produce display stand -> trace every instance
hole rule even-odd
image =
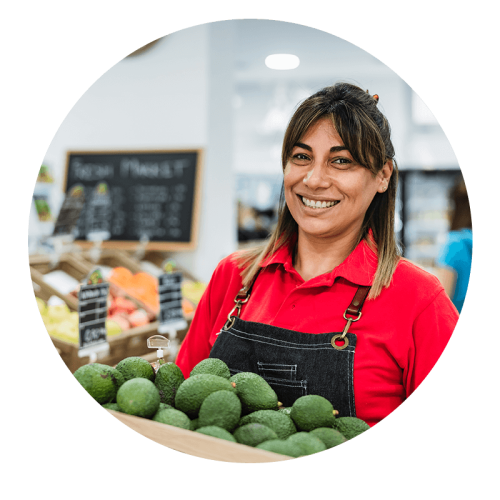
[[[193,456],[227,462],[250,463],[259,463],[283,461],[293,459],[289,457],[248,446],[213,437],[161,423],[111,410],[107,410],[121,422],[147,438],[167,447]]]
[[[52,264],[51,257],[46,255],[30,255],[30,269],[35,295],[45,301],[53,295],[62,299],[71,311],[78,311],[78,299],[68,294],[63,294],[44,281],[44,274],[54,270],[62,270],[79,281],[84,278],[95,268],[95,264],[86,260],[83,256],[70,254],[62,254],[56,265]],[[151,350],[147,346],[147,339],[152,336],[158,334],[159,321],[153,321],[148,324],[127,330],[117,335],[108,336],[109,354],[105,357],[97,359],[99,363],[113,366],[126,357],[135,356],[142,356],[151,354]],[[55,347],[72,374],[80,367],[90,362],[89,357],[79,357],[79,344],[50,336]],[[140,271],[139,265],[130,257],[120,251],[112,250],[106,250],[100,263],[104,265],[128,265]],[[194,313],[185,316],[187,327],[177,332],[177,338],[180,342],[184,339],[192,320]],[[122,294],[136,303],[140,307],[145,307],[142,303],[127,294]]]

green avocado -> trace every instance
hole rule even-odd
[[[317,437],[307,432],[298,432],[288,438],[286,442],[293,444],[301,453],[301,455],[308,455],[323,451],[327,449],[326,445]]]
[[[236,442],[236,440],[231,433],[226,430],[216,426],[208,426],[204,427],[200,427],[194,431],[196,432],[221,439],[228,440],[226,441]]]
[[[231,432],[235,429],[240,419],[242,406],[238,396],[233,392],[225,390],[220,390],[213,393],[206,397],[200,407],[198,418],[200,427],[210,426],[213,425],[223,428]]]
[[[101,405],[107,403],[114,402],[117,394],[117,385],[111,374],[106,370],[102,368],[103,365],[90,364],[82,366],[75,371],[74,376],[77,380],[92,397]]]
[[[228,379],[231,377],[229,368],[223,361],[217,358],[207,358],[198,363],[192,370],[190,376],[201,374],[211,374],[219,376]]]
[[[238,425],[241,426],[251,423],[258,423],[266,426],[272,429],[277,435],[278,439],[286,439],[293,434],[297,432],[296,426],[290,417],[284,413],[274,410],[260,410],[251,413],[241,418]]]
[[[174,409],[165,409],[156,412],[152,419],[154,421],[185,429],[190,431],[191,422],[189,418],[182,412],[178,410]]]
[[[292,406],[290,416],[296,425],[298,430],[307,432],[320,427],[332,427],[335,418],[333,405],[326,399],[318,395],[306,395],[297,399]]]
[[[368,424],[362,420],[355,417],[341,417],[335,419],[333,424],[333,428],[335,429],[343,435],[344,435],[347,440],[351,439],[357,436],[371,427]]]
[[[101,406],[109,410],[112,410],[120,412],[123,412],[117,403],[106,403]]]
[[[159,390],[161,401],[174,407],[175,401],[175,396],[179,387],[185,379],[183,374],[179,367],[174,362],[167,362],[169,363],[162,364],[156,373],[154,381],[155,385]]]
[[[217,391],[226,390],[236,394],[236,390],[233,385],[229,380],[219,376],[210,374],[201,374],[199,375],[194,375],[185,380],[179,387],[175,397],[175,407],[185,413],[191,419],[197,418],[201,405],[207,396]]]
[[[125,381],[130,380],[134,378],[144,378],[151,381],[154,381],[155,373],[153,368],[150,363],[143,358],[139,357],[128,357],[120,361],[116,366],[116,370],[120,371],[123,376]]]
[[[238,443],[254,447],[263,442],[268,440],[277,439],[278,437],[274,431],[268,427],[257,423],[249,423],[237,428],[232,434]]]
[[[310,435],[311,434],[319,438],[326,445],[327,449],[329,449],[340,444],[347,441],[343,434],[336,430],[332,428],[321,427],[310,431]]]
[[[118,405],[125,413],[145,418],[151,418],[157,411],[160,404],[160,396],[158,390],[152,381],[140,377],[126,381],[119,389],[116,397]]]
[[[271,440],[265,441],[257,445],[256,448],[296,458],[301,456],[301,452],[300,448],[293,444],[285,440],[279,439],[273,439]]]
[[[260,410],[278,410],[278,398],[275,391],[271,387],[264,378],[252,372],[241,372],[232,376],[229,380],[236,384],[236,392],[242,403],[242,413],[245,414]]]

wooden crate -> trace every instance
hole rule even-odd
[[[75,255],[71,254],[62,254],[58,262],[53,263],[51,257],[46,255],[31,255],[29,260],[30,264],[30,270],[32,282],[36,284],[39,289],[35,289],[35,294],[41,298],[53,296],[56,296],[65,301],[72,310],[77,310],[78,306],[78,300],[73,296],[69,294],[64,294],[45,282],[44,275],[52,271],[61,270],[79,281],[83,280],[92,270],[90,266]]]
[[[111,410],[107,410],[118,420],[137,432],[154,441],[169,448],[194,456],[227,462],[250,463],[259,463],[289,460],[294,458],[220,439],[146,419],[133,416]]]
[[[59,269],[67,273],[79,281],[84,279],[97,265],[85,259],[85,252],[79,255],[63,254],[56,266],[52,265],[50,256],[30,256],[30,269],[35,295],[46,301],[53,295],[62,299],[72,311],[78,311],[78,299],[71,295],[61,293],[45,282],[43,276],[48,272]],[[156,360],[156,351],[147,347],[147,338],[158,333],[159,322],[155,320],[157,316],[140,301],[122,291],[120,294],[131,300],[139,307],[146,309],[151,320],[149,324],[127,330],[118,335],[108,337],[108,343],[110,347],[109,355],[103,358],[99,358],[97,362],[113,366],[126,357],[135,356],[144,356],[153,354]],[[74,343],[51,336],[51,340],[65,363],[72,373],[80,367],[90,362],[89,357],[80,358],[78,354],[79,350],[78,344]],[[135,273],[142,271],[138,263],[123,251],[111,250],[103,250],[99,264],[115,267],[119,265],[127,268]],[[194,313],[185,316],[187,327],[177,332],[177,339],[179,343],[184,339],[193,318]]]

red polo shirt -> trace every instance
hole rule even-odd
[[[354,392],[357,417],[372,426],[393,411],[416,389],[432,368],[444,349],[458,320],[459,315],[437,278],[408,261],[402,259],[396,268],[390,287],[384,288],[377,298],[365,301],[360,321],[351,324],[349,331],[357,335],[357,343],[354,361]],[[363,240],[343,263],[329,273],[304,281],[292,265],[291,244],[283,247],[261,265],[262,269],[254,285],[250,299],[242,308],[241,319],[312,334],[342,331],[346,322],[342,315],[353,298],[358,285],[371,285],[377,266],[377,256]],[[199,304],[189,331],[180,348],[176,362],[186,377],[197,363],[208,357],[211,349],[234,304],[234,298],[242,286],[239,270],[232,254],[219,263]]]

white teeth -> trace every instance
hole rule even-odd
[[[302,200],[303,204],[309,207],[314,208],[328,208],[335,205],[339,203],[339,201],[328,201],[330,202],[322,201],[324,202],[318,201],[310,200],[302,196]]]

